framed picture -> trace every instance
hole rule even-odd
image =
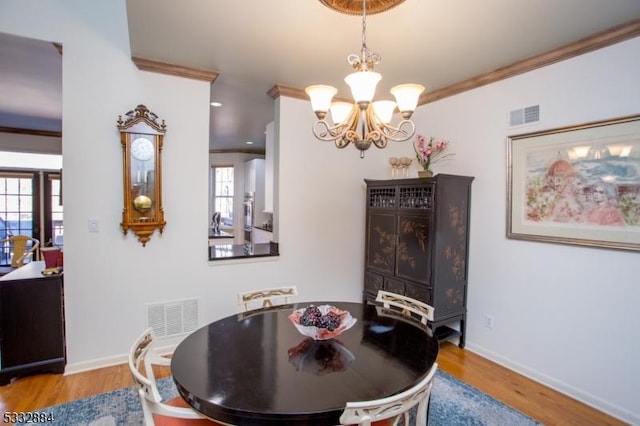
[[[516,239],[640,251],[640,115],[637,115],[573,126],[507,137],[507,238]]]

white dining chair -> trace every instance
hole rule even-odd
[[[418,383],[406,391],[385,398],[368,401],[348,402],[340,418],[340,425],[377,426],[398,425],[402,418],[404,426],[409,426],[409,411],[417,405],[416,420],[416,425],[427,425],[429,405],[431,390],[438,365],[434,363],[426,376]]]
[[[298,295],[297,288],[296,286],[285,286],[281,287],[268,288],[243,292],[238,293],[238,305],[244,305],[245,312],[249,310],[252,303],[259,303],[261,307],[270,307],[275,305],[273,304],[286,304],[290,303],[290,299]]]
[[[158,389],[152,365],[170,366],[171,359],[161,356],[153,350],[154,336],[152,328],[148,328],[135,342],[130,350],[128,361],[134,383],[137,389],[143,411],[144,421],[145,426],[172,426],[176,425],[205,426],[226,425],[225,423],[217,422],[210,419],[191,408],[181,396],[163,402]]]
[[[382,290],[379,290],[376,298],[376,302],[380,303],[387,309],[398,308],[404,314],[410,317],[417,316],[423,324],[427,325],[427,321],[433,321],[435,309],[431,306],[425,303],[409,297],[402,295]]]

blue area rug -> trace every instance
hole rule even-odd
[[[460,426],[472,425],[477,426],[532,426],[541,424],[442,371],[438,370],[433,387],[429,409],[429,426],[451,425]],[[52,414],[53,422],[47,422],[46,425],[83,426],[131,426],[143,424],[142,413],[137,394],[133,387],[130,387],[74,401],[69,403],[43,409],[37,411]],[[168,399],[179,395],[171,378],[166,378],[159,381],[158,386],[163,397]],[[415,426],[415,416],[411,415],[411,425]]]

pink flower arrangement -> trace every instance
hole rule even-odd
[[[445,154],[444,152],[448,147],[449,142],[444,140],[436,141],[434,137],[430,137],[428,143],[426,139],[423,135],[417,135],[416,141],[414,144],[414,150],[416,154],[417,162],[421,165],[424,170],[430,170],[431,165],[444,160],[455,154]]]

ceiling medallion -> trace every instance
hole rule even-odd
[[[361,15],[363,11],[362,2],[359,0],[319,0],[322,4],[331,9],[343,13],[353,15]],[[404,0],[367,0],[366,11],[369,14],[375,14],[386,11],[404,2]]]

